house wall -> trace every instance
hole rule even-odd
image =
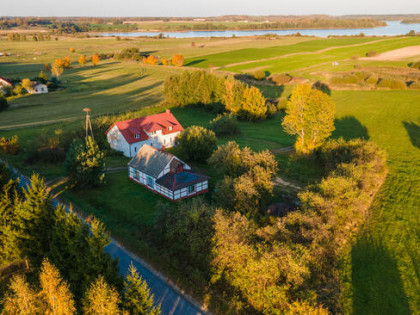
[[[195,188],[194,192],[189,193],[188,191],[188,187],[187,187],[174,191],[174,196],[173,200],[176,200],[189,197],[205,191],[208,190],[208,180],[205,180],[205,181],[195,184]]]
[[[170,165],[174,159],[179,161],[183,163],[184,163],[184,169],[187,170],[191,170],[191,167],[184,162],[179,159],[178,158],[174,156],[161,172],[159,174],[157,178],[160,178],[166,174],[170,172]]]
[[[145,186],[149,189],[153,191],[155,191],[164,196],[172,200],[173,200],[173,192],[165,187],[162,186],[156,183],[156,179],[152,177],[151,177],[144,173],[140,171],[137,171],[137,175],[135,169],[131,167],[129,167],[129,176],[132,180]],[[148,177],[152,178],[153,182],[153,187],[150,187],[147,183],[147,179]]]
[[[161,149],[163,145],[166,149],[175,145],[175,141],[176,137],[181,133],[179,131],[177,132],[164,135],[161,130],[159,130],[154,133],[147,133],[150,138],[150,142],[149,145],[151,145],[155,147],[156,148]]]
[[[107,134],[107,140],[110,145],[111,148],[118,151],[122,152],[125,156],[130,157],[131,157],[130,152],[130,147],[128,143],[127,143],[125,139],[116,126],[113,126],[109,132]]]
[[[32,94],[39,94],[48,93],[48,89],[47,85],[41,84],[36,86],[35,87]]]

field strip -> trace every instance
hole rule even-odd
[[[420,56],[420,45],[416,45],[418,46],[409,46],[393,50],[387,51],[382,53],[377,56],[360,58],[362,60],[379,60],[377,61],[389,60],[394,61],[399,60],[403,60],[406,58],[414,57],[416,56]]]
[[[65,118],[52,120],[37,122],[29,123],[13,125],[4,126],[0,126],[0,130],[6,130],[19,128],[26,127],[42,125],[56,123],[58,122],[71,121],[81,118],[82,117],[79,116],[75,117]]]
[[[375,40],[363,43],[354,44],[342,46],[336,46],[324,48],[317,51],[309,52],[300,52],[292,53],[284,55],[267,58],[254,60],[250,60],[236,63],[228,64],[223,66],[215,67],[214,69],[226,68],[253,63],[260,62],[268,61],[272,60],[276,60],[285,58],[298,55],[308,55],[317,54],[336,49],[349,47],[353,47],[366,45],[379,42],[392,40],[394,38],[387,38],[383,39]]]

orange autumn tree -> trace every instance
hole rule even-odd
[[[181,55],[176,54],[174,55],[173,56],[172,61],[173,65],[174,65],[178,67],[182,67],[184,63],[184,57]]]
[[[168,58],[163,57],[161,60],[162,65],[170,65],[171,64],[171,60],[166,59]]]
[[[94,66],[95,66],[99,63],[100,59],[98,54],[96,53],[91,57],[91,61]]]
[[[64,68],[70,68],[71,64],[71,60],[70,57],[66,56],[64,59],[63,64]]]
[[[80,55],[79,59],[78,60],[79,64],[82,66],[86,64],[86,60],[87,61],[85,56],[84,55]]]
[[[54,77],[58,79],[64,71],[64,61],[61,59],[56,59],[52,65],[51,68],[51,72]]]
[[[158,59],[157,57],[153,55],[149,55],[147,58],[143,58],[143,62],[147,64],[154,65],[156,65],[158,63]]]

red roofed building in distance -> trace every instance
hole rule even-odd
[[[107,140],[111,147],[112,148],[123,153],[126,157],[133,157],[145,143],[158,149],[174,146],[176,138],[183,129],[183,128],[168,108],[165,112],[149,116],[137,118],[129,120],[116,122],[107,130],[106,134]]]

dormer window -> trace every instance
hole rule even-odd
[[[140,134],[135,134],[134,137],[136,139],[140,138]]]
[[[172,130],[172,126],[169,126],[168,129],[170,132]]]

